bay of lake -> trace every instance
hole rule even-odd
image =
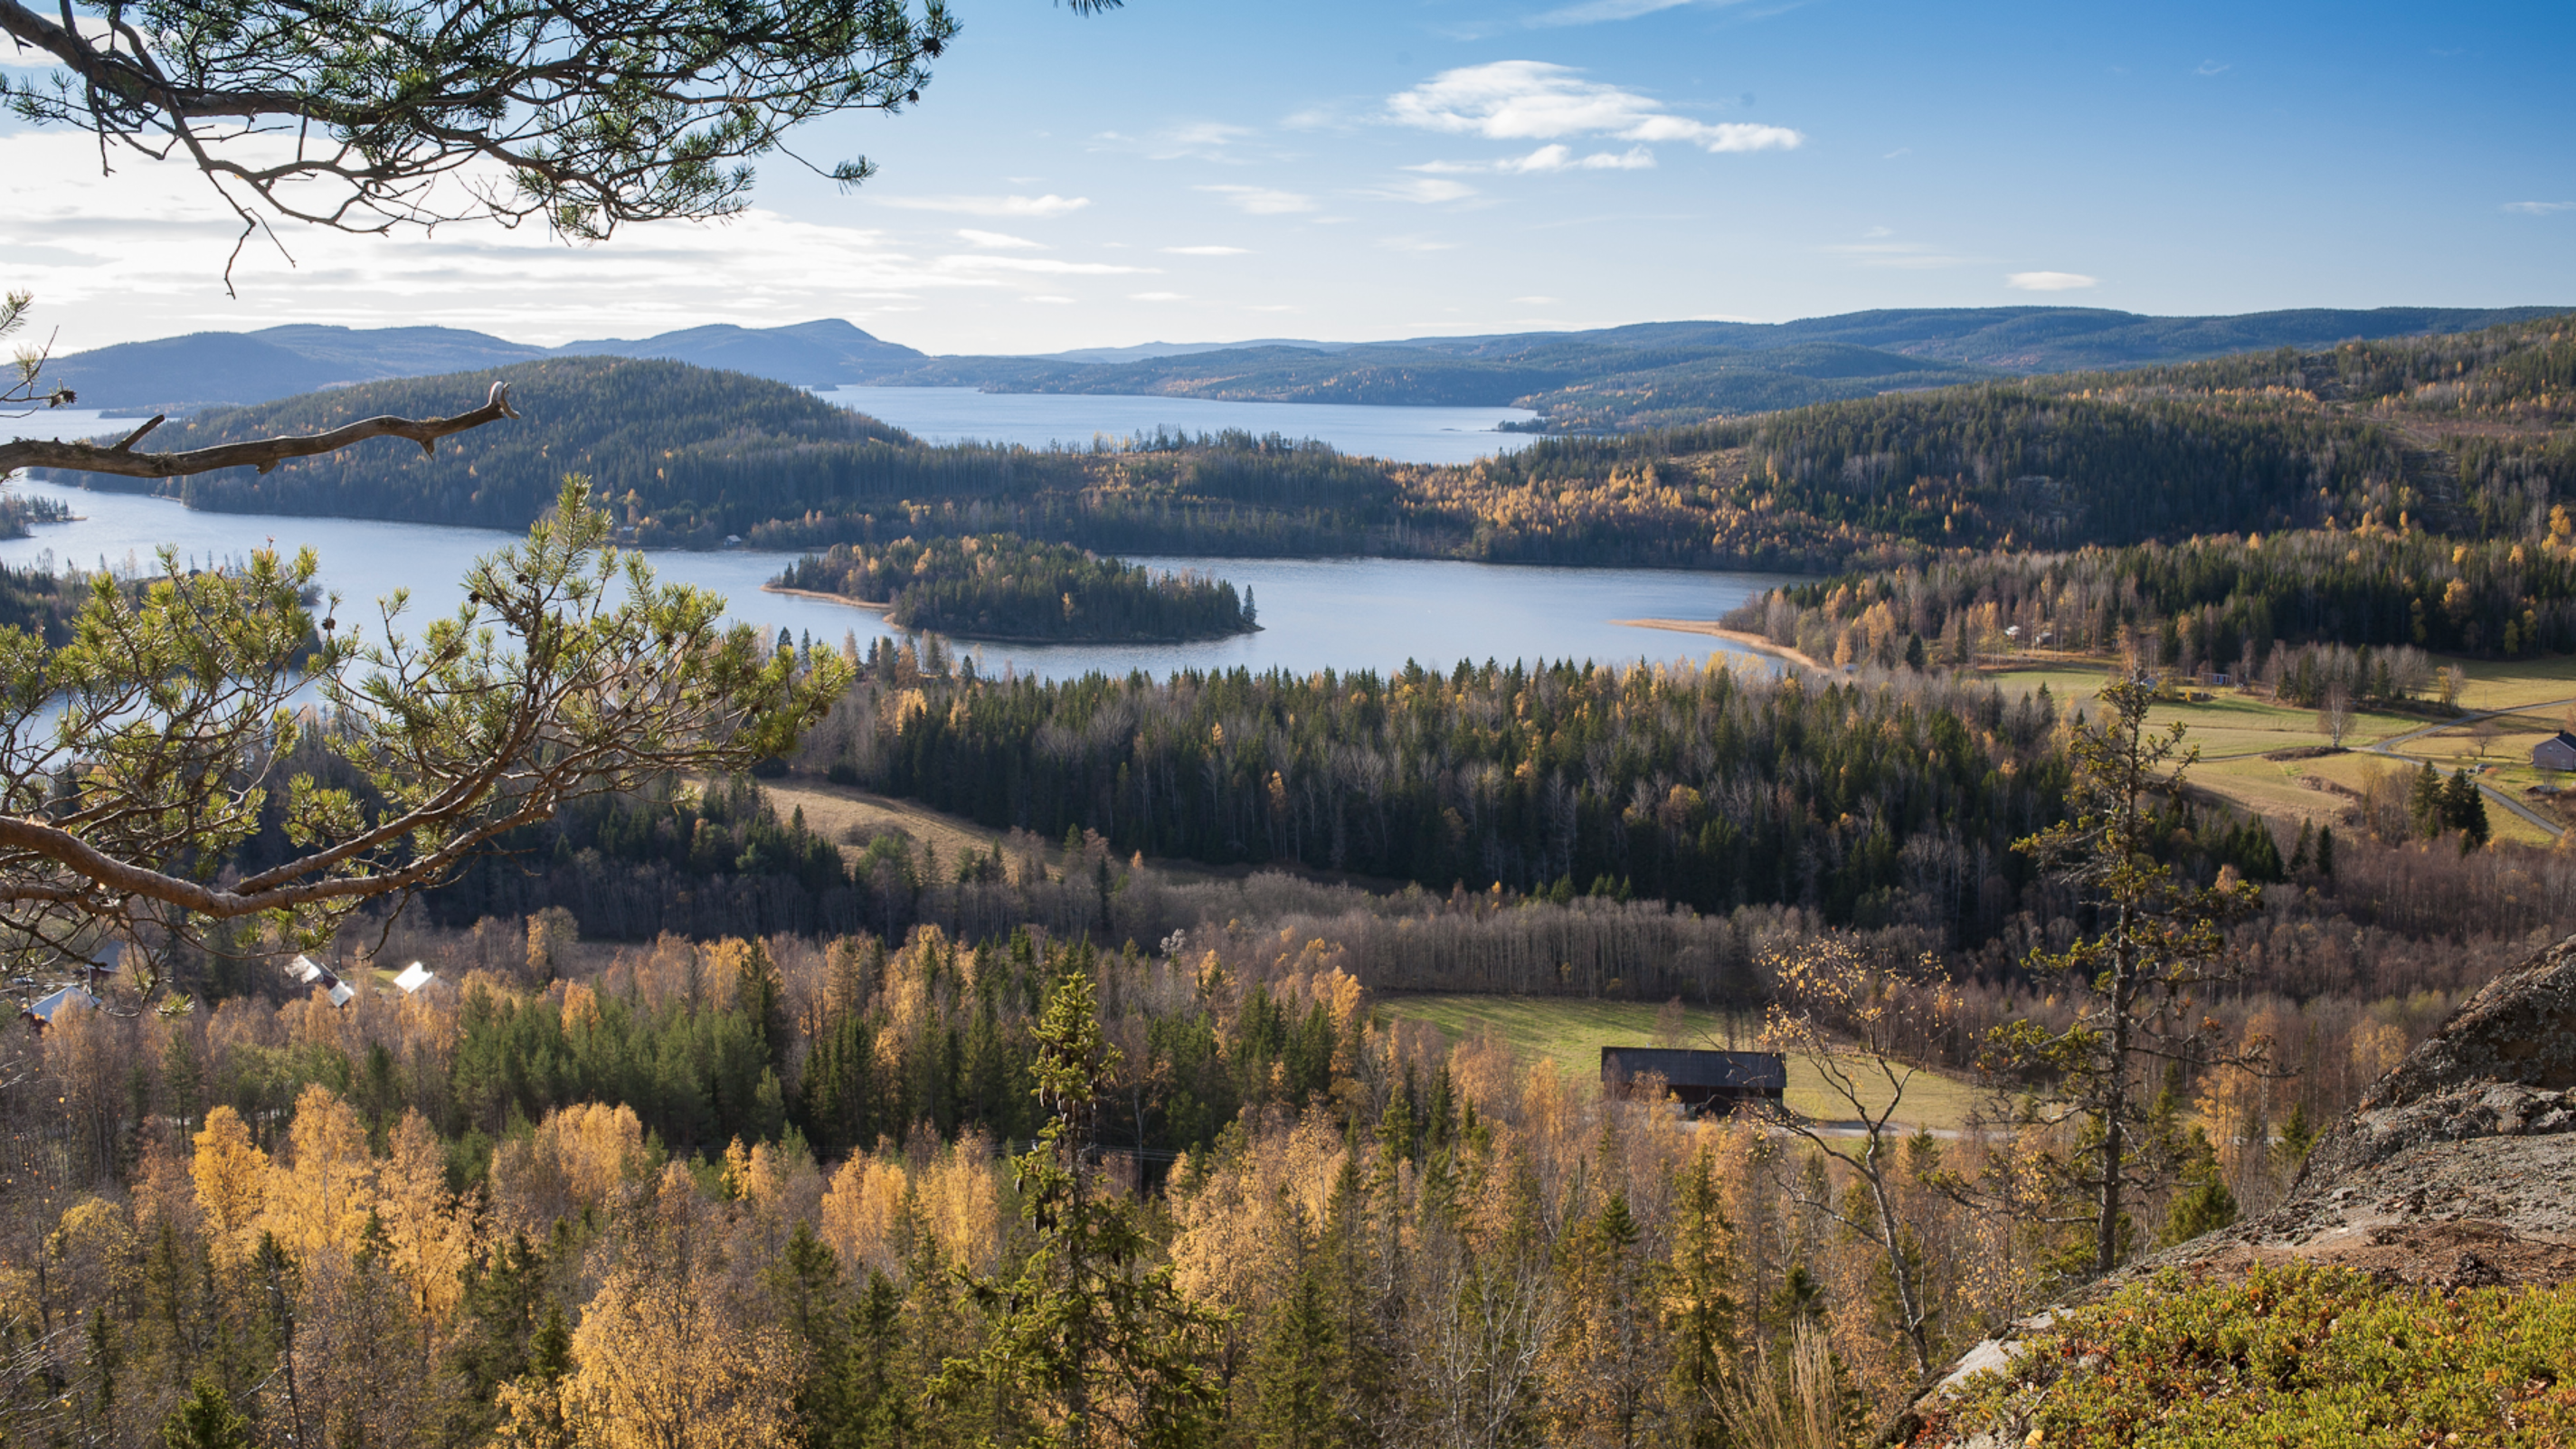
[[[1035,646],[961,643],[984,669],[1070,678],[1092,670],[1163,675],[1178,669],[1396,670],[1409,660],[1445,670],[1460,660],[1671,661],[1745,652],[1708,636],[1616,624],[1622,618],[1713,619],[1780,580],[1753,574],[1652,570],[1543,568],[1426,560],[1146,558],[1156,568],[1200,570],[1252,590],[1263,628],[1255,634],[1180,645]],[[362,520],[191,511],[171,500],[21,481],[24,492],[64,500],[80,520],[37,527],[32,538],[0,541],[0,561],[15,566],[152,568],[155,548],[168,545],[199,566],[241,559],[260,546],[316,549],[324,587],[342,594],[341,625],[376,630],[378,613],[368,602],[407,588],[411,601],[405,632],[461,604],[467,565],[517,537],[490,530]],[[737,549],[720,551],[654,550],[648,556],[662,578],[704,586],[725,596],[735,619],[831,643],[894,634],[877,610],[761,591],[794,557],[792,553]]]

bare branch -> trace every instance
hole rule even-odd
[[[108,448],[94,443],[20,439],[0,444],[0,477],[22,468],[50,468],[144,478],[169,478],[249,465],[266,474],[283,461],[332,452],[377,437],[398,437],[412,440],[434,455],[436,440],[506,418],[520,417],[508,398],[508,384],[495,381],[485,406],[450,418],[410,420],[387,416],[362,420],[322,434],[272,438],[170,454],[137,454],[126,451],[163,419],[156,417],[123,442]]]

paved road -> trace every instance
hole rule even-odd
[[[2516,705],[2498,709],[2461,715],[2456,718],[2358,746],[2359,750],[2396,757],[2398,747],[2443,731],[2460,728],[2485,719],[2576,704],[2576,699],[2562,699]],[[2554,838],[2564,833],[2564,827],[2532,810],[2521,802],[2480,781],[2477,788],[2489,798]]]

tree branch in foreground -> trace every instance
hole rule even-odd
[[[0,478],[22,468],[51,468],[145,478],[176,477],[241,466],[253,466],[264,475],[286,460],[332,452],[375,437],[407,437],[434,455],[436,440],[502,419],[520,417],[508,399],[508,384],[495,381],[485,406],[450,418],[412,420],[386,416],[361,420],[318,435],[272,438],[176,453],[138,454],[129,448],[161,420],[157,416],[117,445],[21,439],[0,443]]]

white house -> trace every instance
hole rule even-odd
[[[407,994],[416,993],[425,986],[437,980],[435,973],[427,969],[421,961],[413,961],[395,978],[394,985]]]

